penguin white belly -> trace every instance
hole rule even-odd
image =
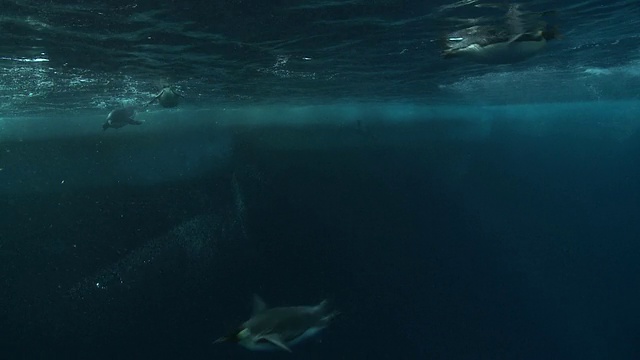
[[[525,60],[540,52],[546,45],[545,39],[538,41],[506,42],[493,44],[482,47],[476,44],[471,45],[458,51],[459,55],[467,57],[476,62],[490,64],[504,64],[517,62]]]
[[[249,350],[256,351],[281,351],[283,349],[267,341],[262,341],[258,342],[252,341],[240,341],[240,344]],[[292,347],[305,341],[314,336],[323,329],[319,327],[312,327],[307,330],[299,336],[285,343],[288,347]]]

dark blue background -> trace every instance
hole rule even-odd
[[[503,23],[504,7],[479,7],[477,2],[450,8],[451,1],[121,1],[3,1],[0,5],[0,277],[0,359],[254,359],[640,359],[639,265],[640,139],[635,118],[638,111],[638,1],[529,1],[526,11],[546,13],[564,36],[537,56],[520,64],[492,67],[441,59],[439,39],[449,32],[474,23]],[[254,354],[231,344],[215,345],[211,342],[247,318],[254,292],[273,305],[315,304],[326,297],[341,314],[319,339],[295,349],[294,353]],[[146,104],[165,82],[176,86],[185,99],[177,110],[148,107],[143,126],[101,133],[101,125],[110,110],[124,104]],[[216,123],[240,123],[219,133]]]
[[[465,139],[446,136],[476,125],[463,121],[428,121],[421,124],[374,125],[354,136],[349,146],[274,146],[278,139],[296,137],[300,144],[323,137],[329,141],[353,130],[328,126],[313,129],[265,127],[234,132],[234,153],[227,167],[192,180],[157,185],[104,187],[79,191],[6,195],[2,207],[3,244],[2,251],[2,348],[5,358],[252,358],[447,359],[636,358],[640,355],[637,303],[640,297],[637,235],[639,202],[637,157],[640,147],[637,133],[623,141],[598,135],[598,126],[585,124],[577,136],[573,122],[558,120],[554,128],[531,136],[507,119],[493,121],[489,136]],[[319,340],[296,348],[293,354],[255,354],[234,345],[214,345],[210,342],[249,316],[251,294],[258,293],[271,305],[313,304],[327,297],[341,314]],[[210,258],[202,247],[195,257],[166,233],[187,220],[209,214],[221,219],[215,229],[201,230],[217,250]],[[106,289],[91,288],[92,279],[109,279],[100,269],[111,269],[125,280],[122,285],[111,279]],[[42,152],[45,142],[12,147],[29,157]],[[88,138],[56,144],[63,149],[83,148],[95,140]],[[244,211],[239,211],[234,185],[240,188]]]

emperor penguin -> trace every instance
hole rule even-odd
[[[479,25],[452,32],[444,37],[444,48],[442,55],[445,59],[454,58],[464,58],[474,62],[488,64],[506,64],[519,62],[528,59],[542,51],[550,40],[557,39],[559,35],[557,28],[542,22],[531,23],[530,21],[525,21],[518,5],[511,5],[506,15],[507,21],[502,25]]]
[[[125,107],[112,110],[108,115],[106,120],[102,127],[104,132],[109,128],[113,128],[117,129],[127,125],[139,125],[145,122],[144,121],[136,120],[134,119],[136,114],[134,106],[129,106]]]
[[[167,108],[171,108],[176,107],[179,103],[181,97],[184,97],[169,86],[165,86],[146,106],[150,105],[156,101],[163,107]]]
[[[257,351],[280,350],[291,352],[291,347],[318,334],[321,330],[327,327],[332,320],[338,313],[329,310],[328,302],[325,300],[316,305],[308,306],[275,307],[269,308],[259,296],[255,295],[253,301],[253,315],[229,335],[217,339],[214,343],[229,342],[235,342],[248,349]]]

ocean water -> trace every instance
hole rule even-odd
[[[503,2],[380,0],[69,1],[1,0],[0,9],[0,359],[640,359],[640,32],[640,4],[636,0],[534,1],[519,4],[524,11],[556,26],[561,36],[532,58],[514,64],[488,65],[441,57],[442,39],[450,32],[471,26],[502,23],[509,4]],[[212,343],[250,317],[252,295],[261,295],[270,306],[313,305],[326,298],[340,314],[318,337],[287,352],[252,352],[234,344]],[[103,131],[102,125],[111,109],[146,104],[167,83],[184,96],[177,108],[140,107],[136,117],[144,124]]]

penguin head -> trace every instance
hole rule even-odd
[[[562,35],[561,34],[556,26],[547,26],[540,31],[540,35],[547,41],[557,39],[561,39]]]
[[[221,343],[226,342],[235,343],[239,343],[248,338],[250,334],[249,330],[245,328],[238,328],[233,331],[227,335],[219,338],[214,341],[214,343]]]

